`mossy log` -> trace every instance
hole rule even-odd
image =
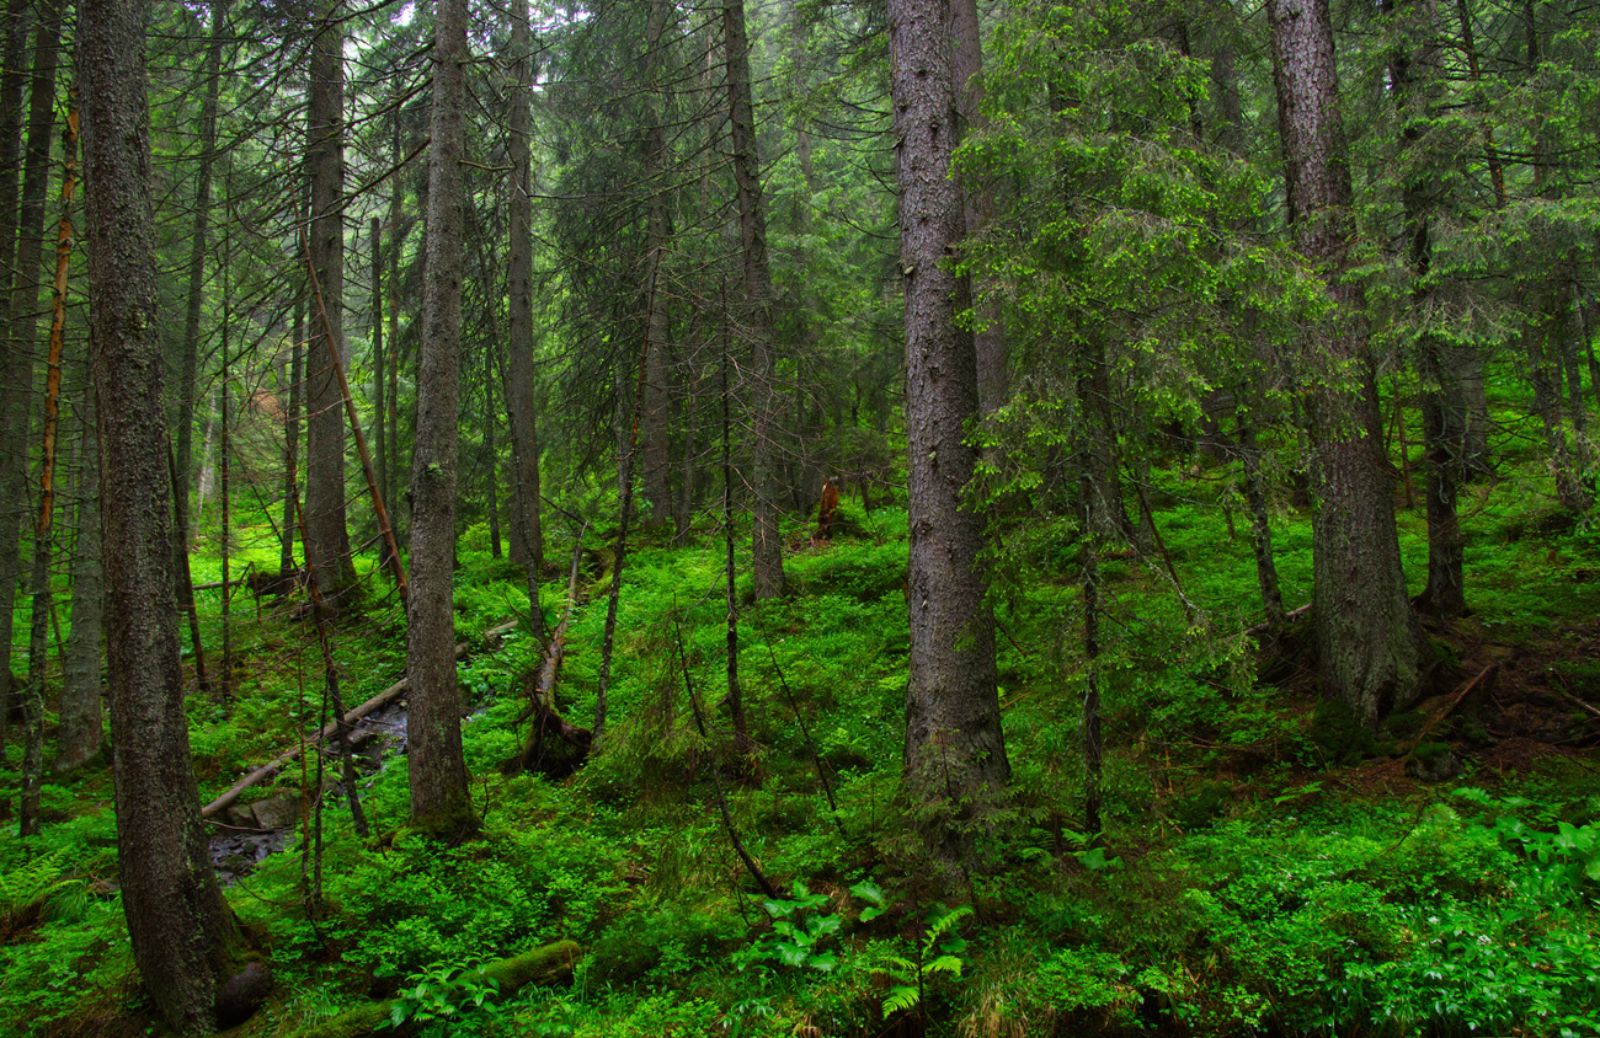
[[[484,974],[498,983],[498,997],[505,997],[530,984],[554,984],[570,979],[580,948],[575,941],[560,941],[483,966]],[[390,999],[359,1007],[322,1022],[292,1032],[289,1038],[359,1038],[376,1033],[378,1028],[388,1020],[399,999]],[[408,1029],[403,1027],[396,1034],[408,1033]]]

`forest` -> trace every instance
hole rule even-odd
[[[0,697],[0,1036],[481,1037],[1600,1036],[1600,369],[1600,6],[1561,0],[0,0]]]

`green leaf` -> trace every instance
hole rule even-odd
[[[876,907],[880,912],[884,906],[885,894],[881,887],[869,880],[864,880],[852,885],[849,889],[852,894]],[[861,915],[866,918],[865,910]]]
[[[920,995],[917,988],[909,985],[896,985],[888,991],[883,1004],[883,1016],[886,1020],[896,1012],[908,1010],[916,1006],[920,1000]]]

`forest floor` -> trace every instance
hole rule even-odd
[[[290,804],[289,824],[321,829],[320,855],[296,835],[254,867],[239,862],[227,897],[278,980],[278,996],[237,1034],[284,1037],[351,1006],[398,996],[397,1014],[415,1034],[576,1036],[747,1035],[1600,1035],[1600,528],[1552,524],[1542,472],[1511,452],[1500,479],[1472,488],[1463,501],[1471,618],[1429,632],[1440,660],[1431,698],[1366,735],[1308,694],[1293,665],[1266,684],[1247,628],[1260,618],[1247,536],[1222,520],[1227,472],[1193,461],[1154,473],[1153,512],[1196,618],[1187,617],[1158,563],[1131,555],[1106,560],[1104,840],[1082,833],[1079,618],[1072,556],[1041,554],[1026,574],[996,588],[1002,694],[1015,800],[978,839],[963,897],[973,914],[949,913],[926,888],[896,800],[906,660],[904,509],[846,504],[859,535],[813,548],[795,523],[786,599],[755,607],[741,581],[744,695],[759,749],[759,782],[732,770],[722,677],[725,618],[717,530],[703,527],[681,548],[648,534],[626,565],[609,727],[602,750],[566,779],[505,771],[527,733],[520,679],[537,661],[534,640],[515,632],[464,660],[460,673],[473,710],[464,739],[483,836],[448,848],[406,833],[406,758],[392,754],[360,781],[375,837],[357,840],[340,797],[317,798],[317,755],[243,798]],[[46,785],[47,831],[37,840],[0,839],[0,1034],[60,1036],[148,1034],[117,899],[110,781],[103,766]],[[202,802],[296,741],[324,715],[315,632],[290,606],[234,599],[234,695],[188,699]],[[347,708],[391,684],[404,670],[403,624],[387,584],[370,577],[367,603],[335,624],[334,643]],[[465,641],[517,615],[517,570],[488,556],[482,527],[463,538],[456,629]],[[588,566],[557,698],[578,723],[592,717],[608,574]],[[571,985],[498,993],[477,967],[564,937],[584,949]],[[1310,526],[1305,512],[1283,508],[1274,527],[1286,605],[1305,603],[1310,593]],[[762,898],[731,847],[715,802],[721,788],[739,836],[784,897]],[[1420,502],[1401,499],[1402,553],[1413,581],[1426,570]],[[235,563],[275,569],[276,548],[267,529],[241,533]],[[679,630],[696,694],[712,714],[710,740],[696,733],[676,649]],[[559,614],[567,543],[553,536],[545,612]],[[201,598],[209,665],[218,667],[218,596]],[[216,580],[215,545],[200,545],[195,580]],[[14,794],[19,761],[13,747],[0,772],[0,794]]]

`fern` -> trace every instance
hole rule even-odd
[[[41,855],[31,862],[0,875],[0,927],[9,927],[32,918],[36,909],[40,918],[50,921],[80,918],[87,909],[89,901],[87,884],[80,878],[62,877],[66,854],[62,849]]]
[[[966,949],[966,941],[955,932],[961,921],[972,914],[972,908],[965,906],[952,909],[936,904],[928,915],[928,923],[917,946],[915,959],[891,955],[882,956],[874,972],[893,981],[883,1001],[882,1010],[885,1019],[899,1012],[916,1012],[922,1016],[928,985],[932,979],[941,976],[960,978],[964,964],[960,954]]]

